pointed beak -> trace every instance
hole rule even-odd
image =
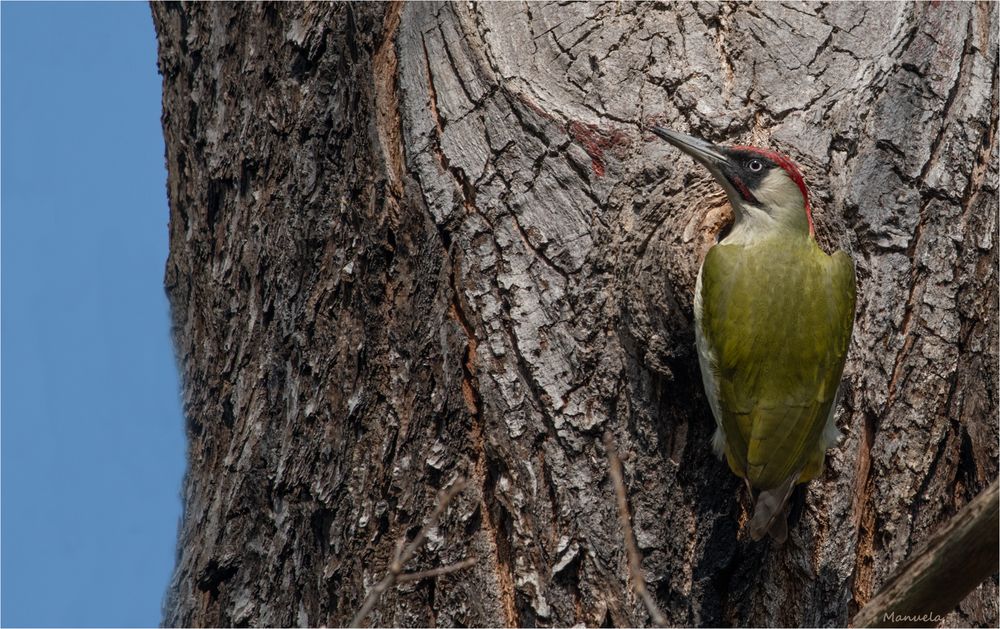
[[[672,144],[707,167],[717,179],[724,180],[721,176],[721,166],[728,163],[728,159],[716,145],[694,137],[660,127],[652,127],[651,131],[661,138]]]
[[[745,198],[750,197],[749,191],[742,187],[743,194],[738,191],[736,186],[742,186],[738,179],[731,180],[729,175],[733,170],[734,163],[726,154],[725,149],[706,141],[661,127],[651,127],[651,131],[661,138],[672,144],[706,167],[714,178],[724,189],[735,211],[739,211]]]

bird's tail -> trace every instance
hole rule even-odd
[[[756,500],[752,517],[749,525],[751,538],[755,541],[760,541],[768,532],[778,545],[782,543],[787,539],[787,522],[788,502],[800,473],[793,473],[780,485],[772,489],[761,491]]]

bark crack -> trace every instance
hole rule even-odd
[[[463,305],[464,291],[460,290],[458,279],[462,271],[450,249],[446,254],[451,262],[450,280],[452,295],[451,312],[466,335],[466,346],[463,357],[463,398],[472,418],[473,424],[471,437],[476,454],[474,476],[480,489],[481,500],[478,507],[482,516],[482,529],[487,536],[492,547],[492,567],[499,589],[498,598],[508,626],[519,626],[516,602],[513,567],[510,552],[511,541],[506,539],[507,531],[496,519],[502,507],[497,500],[493,466],[490,462],[489,450],[486,440],[485,425],[486,421],[476,363],[479,336]],[[476,189],[462,168],[452,165],[443,150],[440,142],[446,123],[440,116],[436,90],[425,38],[422,34],[421,39],[426,74],[430,113],[435,125],[435,135],[431,146],[441,170],[450,174],[461,194],[463,206],[467,214],[473,213],[479,216],[492,228],[492,224],[476,207]],[[466,90],[466,95],[476,108],[477,104]],[[448,51],[449,62],[455,70],[454,61]],[[458,79],[465,90],[464,80]],[[436,222],[432,215],[429,220]]]
[[[373,57],[372,68],[374,77],[375,97],[376,128],[390,185],[391,202],[388,204],[393,228],[398,227],[399,219],[399,201],[403,193],[403,175],[404,169],[401,119],[399,105],[397,78],[398,59],[396,52],[396,38],[403,4],[402,0],[393,0],[386,11],[383,23],[383,35],[382,41]]]
[[[854,494],[851,511],[855,532],[854,536],[857,541],[855,563],[852,578],[852,615],[866,603],[873,593],[874,581],[875,513],[873,498],[875,476],[871,456],[874,444],[876,429],[875,419],[869,411],[863,414],[863,430],[856,471]]]
[[[922,266],[917,263],[915,256],[921,243],[927,216],[927,209],[936,196],[928,190],[923,190],[925,198],[921,204],[913,237],[907,253],[912,265],[909,291],[900,328],[904,343],[896,359],[893,371],[889,381],[888,392],[883,413],[892,407],[899,389],[900,379],[906,366],[906,360],[915,342],[912,329],[917,297],[923,294],[924,284]],[[953,120],[952,110],[961,87],[968,83],[965,79],[967,62],[972,51],[972,22],[970,20],[955,81],[949,90],[944,106],[941,126],[932,143],[928,159],[923,166],[917,179],[918,183],[925,181],[930,168],[939,161],[939,155],[943,139],[947,135]]]
[[[569,274],[559,266],[544,253],[540,248],[535,246],[531,241],[528,235],[520,224],[516,215],[512,211],[510,214],[512,222],[527,248],[533,252],[537,259],[541,260],[546,266],[558,274],[564,281],[567,285],[569,282]]]

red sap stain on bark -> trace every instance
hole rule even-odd
[[[601,176],[605,175],[605,152],[609,150],[617,154],[630,145],[631,141],[627,133],[617,127],[607,127],[571,120],[565,126],[565,130],[571,139],[582,147],[590,157],[592,161],[592,169],[596,175]],[[523,104],[540,117],[546,120],[557,122],[557,118],[533,101],[522,94],[518,94],[518,98]]]
[[[621,149],[627,147],[630,143],[628,136],[621,130],[613,127],[605,128],[572,120],[567,126],[567,133],[576,143],[580,144],[591,158],[593,171],[599,176],[603,176],[605,172],[604,154],[606,150]]]

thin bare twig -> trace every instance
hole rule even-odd
[[[640,566],[641,558],[635,540],[629,514],[627,498],[624,485],[621,462],[618,456],[610,430],[604,434],[604,444],[609,461],[610,474],[612,479],[617,501],[620,523],[623,530],[624,542],[628,561],[630,578],[634,590],[636,594],[644,604],[654,625],[661,627],[667,626],[667,620],[654,601],[647,588]]]
[[[422,579],[444,575],[464,569],[473,566],[477,561],[477,557],[469,557],[459,562],[445,566],[440,567],[417,572],[403,573],[398,576],[397,582],[417,581]]]
[[[428,532],[436,526],[439,518],[453,498],[464,489],[466,483],[464,479],[459,479],[448,488],[439,493],[437,505],[427,520],[410,543],[405,544],[405,538],[400,538],[386,575],[369,592],[359,610],[351,620],[350,627],[360,627],[362,622],[378,602],[382,594],[398,582],[444,574],[471,566],[475,559],[467,559],[454,565],[407,575],[402,573],[404,566],[416,553],[425,542]]]

